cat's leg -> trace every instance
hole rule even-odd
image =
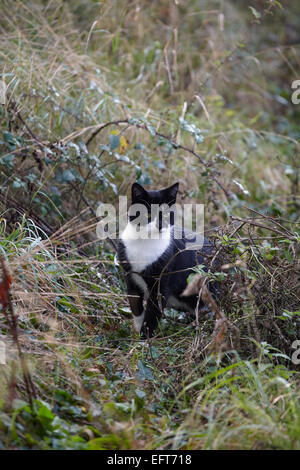
[[[158,290],[155,284],[150,291],[149,296],[147,300],[146,308],[144,314],[143,322],[141,331],[141,335],[143,339],[149,338],[153,336],[154,332],[158,325],[158,322],[162,315],[159,305],[158,298]]]
[[[143,324],[145,313],[143,307],[143,302],[144,294],[141,289],[140,289],[131,281],[127,278],[127,290],[128,298],[131,310],[133,314],[134,327],[137,332],[140,333]]]

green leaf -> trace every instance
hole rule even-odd
[[[146,380],[154,380],[154,377],[152,372],[150,368],[149,368],[140,360],[139,359],[138,364],[139,369],[137,375],[139,379],[143,381]]]
[[[120,147],[120,138],[116,135],[110,135],[109,138],[109,145],[111,150],[112,150],[116,149]]]
[[[62,178],[64,182],[71,182],[75,180],[76,179],[75,177],[70,170],[65,170],[62,175]]]
[[[256,19],[260,19],[261,17],[261,13],[257,11],[254,7],[250,6],[249,7],[253,15]]]
[[[143,390],[139,389],[136,389],[135,394],[136,392],[137,397],[139,397],[141,399],[145,398],[146,394]]]

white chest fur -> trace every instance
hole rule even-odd
[[[154,221],[145,227],[142,231],[137,233],[135,225],[129,222],[120,237],[125,246],[127,258],[133,270],[137,272],[140,272],[160,258],[169,246],[171,238],[171,232],[170,227],[164,228],[159,232]]]

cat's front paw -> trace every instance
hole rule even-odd
[[[146,323],[145,321],[144,324],[143,324],[140,332],[140,336],[142,340],[146,340],[153,337],[154,335],[154,330],[150,328],[149,327]]]

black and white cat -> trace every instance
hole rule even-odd
[[[198,295],[180,297],[187,286],[187,279],[196,265],[208,265],[207,257],[211,254],[213,247],[212,243],[205,238],[200,250],[187,248],[189,239],[181,228],[180,238],[174,236],[176,229],[174,222],[174,212],[169,213],[168,208],[174,207],[178,190],[178,182],[167,189],[146,191],[139,183],[133,183],[131,193],[132,199],[126,229],[120,235],[118,247],[118,260],[125,270],[128,296],[130,305],[133,315],[135,329],[140,333],[143,338],[152,337],[162,314],[162,309],[167,306],[195,315],[195,309],[203,306],[203,302],[198,300]],[[135,213],[130,210],[136,204],[140,204],[141,209],[146,209]],[[164,210],[150,210],[154,208],[164,208]],[[144,217],[140,218],[143,211]]]

